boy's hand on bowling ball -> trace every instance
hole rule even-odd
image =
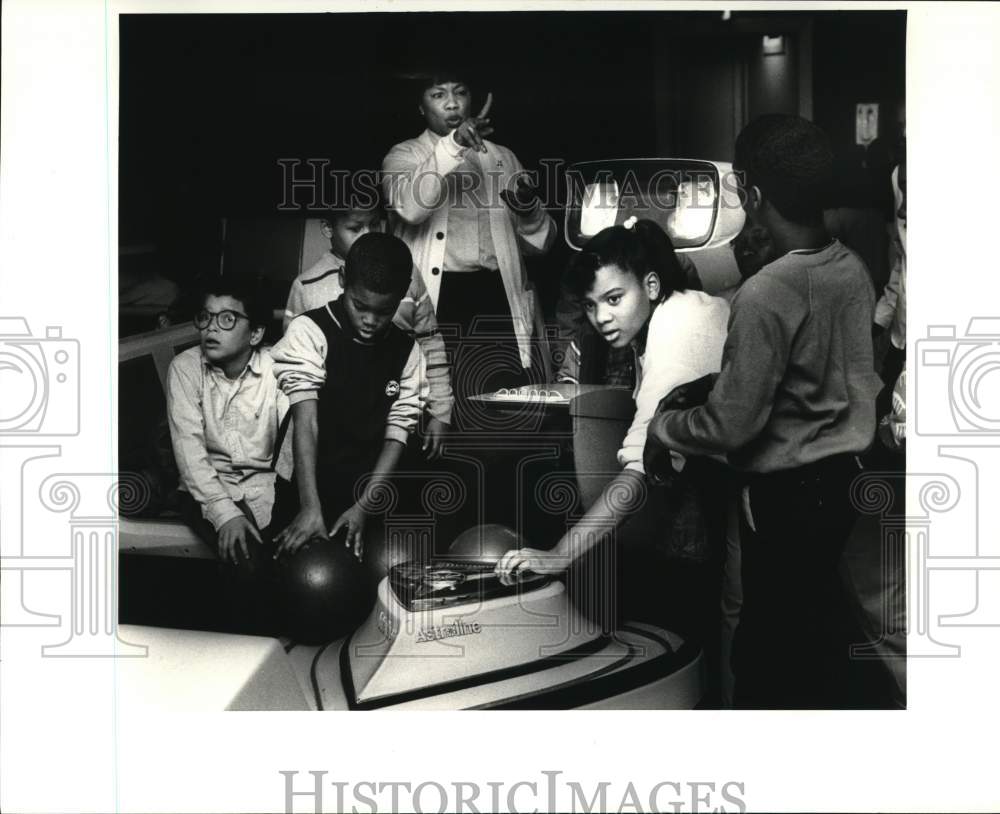
[[[563,555],[554,554],[553,552],[524,547],[510,550],[503,555],[497,563],[494,572],[502,584],[509,586],[518,583],[520,572],[529,571],[539,574],[557,574],[566,570],[570,564],[570,559]]]
[[[428,421],[425,428],[422,449],[428,460],[433,460],[439,457],[441,453],[441,446],[450,426],[436,418],[432,417]]]
[[[361,562],[363,555],[364,542],[363,537],[364,528],[367,516],[359,503],[355,503],[340,516],[329,532],[329,537],[334,537],[341,529],[346,528],[346,534],[344,542],[345,546],[352,549],[356,558]]]
[[[218,545],[219,555],[223,560],[238,564],[239,560],[237,550],[242,551],[244,559],[249,559],[248,543],[251,538],[256,540],[258,544],[262,542],[259,533],[252,523],[242,514],[231,519],[222,525],[218,531]]]
[[[311,540],[317,538],[325,538],[327,534],[327,529],[320,509],[302,508],[289,525],[275,536],[275,541],[278,545],[274,557],[276,559],[284,555],[293,553]]]
[[[477,116],[465,119],[453,132],[453,137],[456,143],[463,147],[471,148],[484,153],[488,151],[481,140],[492,133],[494,128],[490,125],[490,121],[487,117],[492,103],[492,93],[488,93],[485,104]]]

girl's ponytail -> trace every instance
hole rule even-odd
[[[665,292],[664,299],[675,291],[685,291],[688,287],[687,277],[678,260],[672,243],[665,230],[654,221],[649,219],[640,219],[635,221],[632,230],[642,243],[644,251],[649,260],[650,270],[655,271],[660,278],[661,289]]]

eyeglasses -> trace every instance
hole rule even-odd
[[[211,312],[206,309],[203,309],[195,315],[193,322],[196,328],[203,331],[209,327],[214,318],[219,328],[224,331],[232,330],[235,326],[239,318],[250,320],[248,316],[242,313],[227,309],[217,312]]]

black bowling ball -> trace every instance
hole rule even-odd
[[[375,588],[369,572],[344,545],[344,533],[329,540],[314,540],[293,554],[279,560],[277,572],[286,631],[295,641],[306,644],[324,644],[346,635],[358,627],[371,610],[375,600]]]

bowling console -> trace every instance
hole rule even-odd
[[[118,634],[129,647],[143,649],[150,657],[119,660],[119,699],[123,709],[174,711],[262,710],[493,709],[687,709],[696,707],[703,696],[701,649],[673,633],[646,623],[626,623],[610,633],[577,611],[560,578],[528,574],[515,586],[502,586],[489,562],[448,559],[430,563],[406,562],[394,566],[378,586],[376,603],[364,622],[351,635],[319,647],[261,637],[121,624]]]
[[[379,586],[376,604],[365,622],[349,637],[316,650],[311,662],[309,681],[317,709],[604,708],[692,708],[701,698],[701,657],[698,648],[670,632],[645,624],[626,624],[610,634],[577,611],[560,579],[528,573],[514,586],[506,586],[493,574],[493,562],[456,559],[428,563],[406,562],[393,566]]]

